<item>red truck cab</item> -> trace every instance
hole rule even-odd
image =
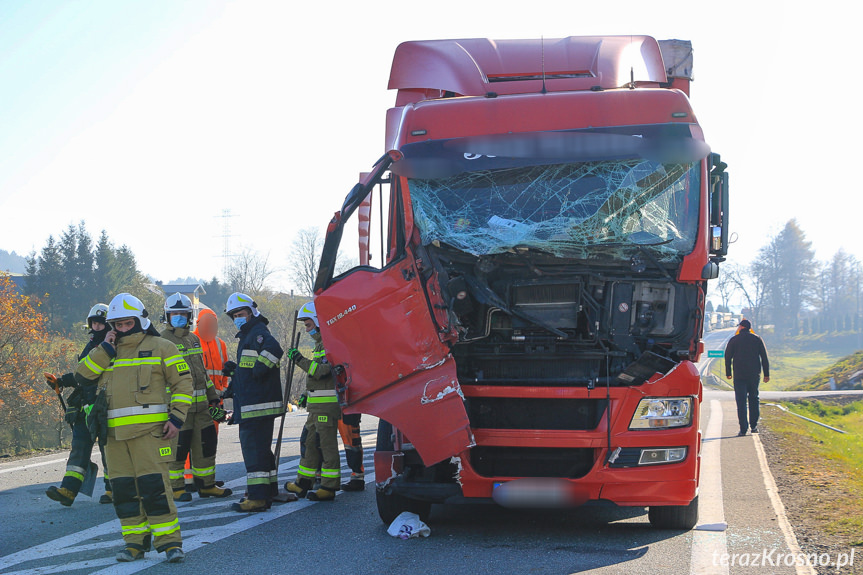
[[[404,510],[427,516],[432,504],[490,500],[505,506],[553,506],[598,503],[649,507],[649,520],[657,527],[689,529],[696,524],[701,435],[699,429],[701,381],[694,364],[700,354],[707,280],[716,278],[727,249],[728,179],[725,165],[708,147],[690,105],[691,48],[686,41],[657,41],[647,36],[606,36],[537,40],[460,39],[402,43],[395,52],[389,87],[398,90],[395,107],[387,112],[386,153],[350,192],[329,225],[317,279],[315,299],[328,359],[337,369],[339,399],[347,413],[370,413],[380,418],[375,463],[378,511],[387,524]],[[336,275],[336,262],[346,225],[354,215],[360,221],[360,265]],[[371,236],[377,234],[381,253],[373,265]]]

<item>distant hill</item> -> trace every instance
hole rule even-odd
[[[844,358],[832,366],[822,370],[810,378],[801,382],[798,389],[807,390],[831,390],[830,380],[832,378],[837,389],[863,389],[863,351],[858,351]]]
[[[23,274],[26,272],[26,258],[15,253],[14,251],[10,253],[4,250],[0,249],[0,271],[7,271],[12,273]]]

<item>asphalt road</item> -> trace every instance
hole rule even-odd
[[[82,496],[68,509],[48,499],[43,492],[50,485],[58,485],[64,469],[66,452],[0,464],[0,575],[27,573],[232,573],[382,574],[439,573],[469,575],[507,573],[687,574],[812,573],[808,568],[782,565],[784,557],[797,551],[794,535],[775,492],[757,436],[736,437],[737,426],[732,393],[707,391],[702,406],[703,448],[699,527],[689,532],[656,530],[650,526],[644,508],[583,507],[578,509],[543,511],[509,510],[492,505],[434,506],[428,525],[432,531],[428,538],[403,540],[389,536],[376,511],[372,454],[377,420],[364,415],[361,428],[366,450],[367,490],[359,493],[340,493],[334,502],[299,502],[276,505],[268,513],[238,514],[227,508],[242,495],[245,481],[236,427],[221,427],[217,476],[236,492],[226,500],[198,499],[179,505],[186,561],[182,566],[163,563],[164,555],[148,552],[144,561],[118,565],[113,556],[123,545],[112,506],[97,503],[103,487],[98,481],[93,499]],[[299,453],[298,440],[306,412],[302,412],[287,415],[279,476],[282,483],[295,477]]]

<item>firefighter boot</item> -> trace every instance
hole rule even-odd
[[[69,507],[73,504],[76,494],[66,488],[51,486],[46,491],[46,495],[51,499],[59,502],[64,506]]]
[[[199,497],[203,498],[214,497],[219,498],[223,498],[232,495],[233,491],[229,488],[222,488],[218,486],[214,485],[209,487],[203,487],[198,490]]]
[[[173,497],[174,501],[180,501],[184,502],[192,500],[192,495],[185,490],[185,488],[178,489],[173,489]]]
[[[136,549],[131,547],[127,547],[121,551],[117,553],[115,557],[118,562],[130,562],[144,558],[144,552],[139,549]]]
[[[113,503],[112,491],[107,491],[100,497],[99,502],[101,504],[109,504]]]
[[[174,547],[169,547],[166,551],[166,561],[172,563],[180,563],[184,561],[185,555],[181,547],[177,546],[172,546]]]
[[[262,512],[267,511],[270,507],[270,503],[265,500],[260,500],[242,499],[240,502],[232,504],[231,509],[238,512]]]
[[[303,477],[296,482],[287,482],[284,487],[287,492],[296,494],[300,498],[306,497],[307,494],[312,486],[312,481],[308,478]]]
[[[307,498],[312,501],[333,501],[335,498],[335,491],[331,491],[327,489],[323,488],[319,488],[318,490],[309,492],[307,495]]]
[[[365,486],[365,480],[352,478],[351,480],[341,485],[341,490],[347,492],[352,492],[363,491]]]

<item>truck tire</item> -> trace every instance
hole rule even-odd
[[[376,500],[378,513],[383,523],[388,526],[403,512],[407,511],[417,514],[423,522],[427,522],[431,508],[431,503],[408,498],[394,493],[384,493],[381,489],[376,489]],[[381,419],[379,423],[376,445],[376,450],[387,451],[393,451],[392,425]]]
[[[661,529],[688,530],[692,529],[697,524],[698,514],[698,496],[696,496],[690,504],[682,506],[650,506],[648,516],[650,523],[655,527]]]

